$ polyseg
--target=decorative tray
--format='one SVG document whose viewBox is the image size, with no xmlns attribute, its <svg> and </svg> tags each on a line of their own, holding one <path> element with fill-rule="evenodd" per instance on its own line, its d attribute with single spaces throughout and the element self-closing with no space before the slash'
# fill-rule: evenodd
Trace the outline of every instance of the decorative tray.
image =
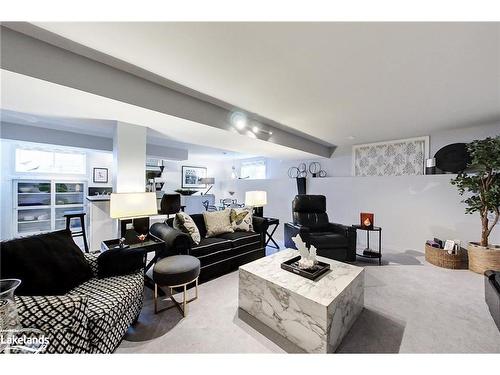
<svg viewBox="0 0 500 375">
<path fill-rule="evenodd" d="M 119 243 L 119 239 L 112 239 L 110 240 L 106 240 L 101 242 L 101 251 L 104 251 L 114 249 L 120 249 Z M 131 245 L 126 244 L 121 248 L 124 249 L 131 247 L 129 246 Z"/>
<path fill-rule="evenodd" d="M 330 268 L 330 264 L 318 261 L 311 269 L 300 269 L 298 263 L 301 257 L 298 256 L 281 263 L 281 268 L 285 270 L 306 278 L 313 280 L 317 279 L 320 276 L 327 272 Z"/>
<path fill-rule="evenodd" d="M 133 231 L 129 231 L 126 235 L 124 245 L 121 249 L 134 248 L 139 248 L 157 243 L 162 243 L 164 242 L 151 235 L 147 235 L 143 241 L 139 240 L 136 235 L 137 233 Z M 112 249 L 120 249 L 119 242 L 121 241 L 118 239 L 113 239 L 109 240 L 101 241 L 101 251 L 104 251 Z"/>
</svg>

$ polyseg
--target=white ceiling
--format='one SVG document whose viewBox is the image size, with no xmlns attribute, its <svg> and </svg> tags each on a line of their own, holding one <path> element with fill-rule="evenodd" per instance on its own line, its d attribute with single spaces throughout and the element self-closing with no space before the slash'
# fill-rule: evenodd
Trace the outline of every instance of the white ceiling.
<svg viewBox="0 0 500 375">
<path fill-rule="evenodd" d="M 14 122 L 26 121 L 32 125 L 37 124 L 38 119 L 50 119 L 45 125 L 55 129 L 72 131 L 101 136 L 111 136 L 115 120 L 149 127 L 149 139 L 155 144 L 174 147 L 188 148 L 191 154 L 200 157 L 227 158 L 237 158 L 259 156 L 281 159 L 309 159 L 317 156 L 295 149 L 242 135 L 234 131 L 229 138 L 227 131 L 143 108 L 75 89 L 15 73 L 1 69 L 1 109 L 21 113 Z M 67 119 L 77 119 L 71 125 Z"/>
<path fill-rule="evenodd" d="M 191 88 L 225 101 L 336 145 L 360 143 L 424 135 L 440 130 L 475 125 L 500 119 L 500 23 L 166 23 L 36 23 L 36 25 L 90 47 L 131 63 Z"/>
</svg>

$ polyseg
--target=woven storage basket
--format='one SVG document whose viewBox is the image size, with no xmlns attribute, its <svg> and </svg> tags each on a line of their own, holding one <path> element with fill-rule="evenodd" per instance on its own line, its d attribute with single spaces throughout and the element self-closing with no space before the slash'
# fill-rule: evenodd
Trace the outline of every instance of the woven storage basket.
<svg viewBox="0 0 500 375">
<path fill-rule="evenodd" d="M 500 246 L 489 246 L 488 248 L 482 247 L 474 243 L 469 243 L 468 247 L 469 257 L 469 269 L 474 272 L 482 274 L 487 270 L 493 270 L 500 271 Z"/>
<path fill-rule="evenodd" d="M 432 247 L 426 244 L 425 247 L 425 259 L 430 263 L 436 266 L 444 268 L 453 269 L 468 269 L 468 257 L 467 250 L 460 248 L 457 254 L 449 254 L 447 250 Z"/>
</svg>

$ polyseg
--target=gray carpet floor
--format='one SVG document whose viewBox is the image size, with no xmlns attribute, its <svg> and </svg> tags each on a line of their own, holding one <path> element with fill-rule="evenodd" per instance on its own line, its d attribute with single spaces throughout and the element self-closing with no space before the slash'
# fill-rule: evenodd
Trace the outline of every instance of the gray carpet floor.
<svg viewBox="0 0 500 375">
<path fill-rule="evenodd" d="M 500 353 L 500 333 L 495 325 L 484 301 L 484 280 L 482 276 L 466 270 L 449 270 L 436 267 L 425 262 L 423 253 L 409 250 L 405 252 L 385 255 L 382 267 L 371 263 L 358 262 L 357 265 L 365 267 L 365 308 L 357 321 L 347 335 L 338 349 L 338 353 Z M 200 285 L 200 298 L 189 305 L 189 315 L 183 319 L 177 309 L 171 309 L 156 315 L 153 312 L 151 290 L 145 289 L 145 304 L 138 323 L 129 330 L 116 353 L 270 353 L 301 352 L 296 347 L 249 317 L 237 313 L 238 273 L 234 272 Z"/>
</svg>

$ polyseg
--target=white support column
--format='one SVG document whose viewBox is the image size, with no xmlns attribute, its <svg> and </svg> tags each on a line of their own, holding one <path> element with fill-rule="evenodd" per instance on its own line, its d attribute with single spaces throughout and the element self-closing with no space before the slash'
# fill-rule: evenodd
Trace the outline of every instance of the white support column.
<svg viewBox="0 0 500 375">
<path fill-rule="evenodd" d="M 113 142 L 113 191 L 118 193 L 133 192 L 145 192 L 145 187 L 146 144 L 146 136 L 147 128 L 143 126 L 134 125 L 121 122 L 117 122 Z"/>
</svg>

